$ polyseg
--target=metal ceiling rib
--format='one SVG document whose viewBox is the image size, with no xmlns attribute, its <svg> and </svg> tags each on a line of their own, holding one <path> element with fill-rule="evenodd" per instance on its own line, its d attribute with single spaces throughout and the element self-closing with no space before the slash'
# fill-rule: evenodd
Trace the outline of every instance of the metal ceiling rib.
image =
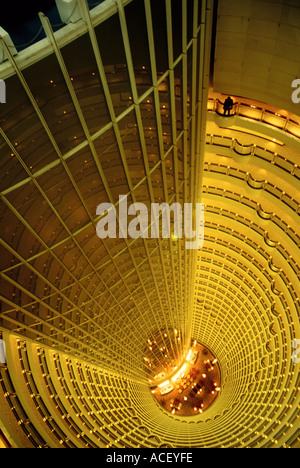
<svg viewBox="0 0 300 468">
<path fill-rule="evenodd" d="M 198 37 L 201 28 L 197 25 L 198 11 L 198 1 L 194 1 L 193 41 L 187 42 L 187 1 L 182 1 L 182 53 L 177 57 L 173 58 L 172 4 L 166 0 L 166 27 L 169 70 L 159 78 L 157 74 L 150 0 L 145 0 L 145 12 L 151 69 L 152 83 L 142 95 L 138 95 L 124 8 L 122 1 L 116 1 L 122 34 L 132 98 L 132 104 L 120 115 L 116 115 L 91 16 L 85 0 L 79 0 L 82 16 L 87 28 L 111 121 L 92 135 L 89 130 L 70 75 L 48 19 L 40 12 L 40 18 L 47 37 L 58 63 L 85 137 L 82 141 L 66 154 L 62 153 L 17 62 L 2 39 L 2 44 L 35 112 L 43 127 L 57 155 L 57 160 L 34 173 L 29 169 L 13 143 L 1 128 L 1 134 L 13 153 L 26 171 L 28 178 L 13 185 L 2 192 L 1 199 L 38 241 L 42 247 L 39 253 L 26 259 L 10 246 L 9 251 L 25 266 L 49 286 L 53 292 L 69 305 L 67 312 L 62 314 L 51 307 L 53 316 L 50 320 L 35 318 L 34 314 L 29 315 L 34 323 L 28 327 L 36 336 L 45 338 L 45 333 L 39 333 L 37 324 L 52 325 L 52 341 L 58 345 L 59 328 L 54 325 L 56 317 L 62 317 L 68 324 L 68 329 L 75 329 L 77 334 L 87 336 L 87 327 L 94 327 L 95 331 L 89 334 L 91 338 L 89 357 L 100 362 L 101 345 L 106 353 L 110 346 L 105 339 L 102 345 L 96 330 L 118 348 L 118 340 L 85 312 L 87 304 L 100 309 L 102 314 L 109 315 L 111 310 L 119 310 L 125 320 L 135 328 L 130 311 L 122 306 L 116 295 L 116 284 L 112 287 L 102 279 L 103 266 L 95 268 L 78 239 L 78 235 L 92 226 L 96 226 L 97 218 L 90 211 L 68 164 L 82 149 L 89 149 L 110 202 L 117 207 L 120 200 L 114 199 L 95 146 L 95 141 L 109 129 L 113 130 L 125 174 L 130 196 L 136 202 L 136 191 L 142 184 L 147 183 L 150 202 L 196 202 L 192 192 L 194 172 L 194 162 L 189 168 L 187 151 L 192 162 L 195 154 L 196 107 L 201 99 L 198 95 L 199 71 L 196 67 L 198 60 Z M 141 342 L 145 341 L 145 335 L 152 336 L 154 323 L 163 340 L 164 319 L 166 327 L 181 328 L 182 340 L 175 343 L 174 356 L 181 356 L 186 348 L 191 336 L 191 322 L 193 287 L 195 279 L 192 257 L 196 258 L 196 253 L 179 246 L 173 247 L 171 239 L 158 239 L 155 246 L 149 245 L 145 238 L 137 248 L 145 253 L 145 259 L 138 264 L 135 259 L 134 249 L 138 241 L 125 239 L 121 252 L 112 253 L 105 239 L 103 243 L 107 255 L 106 266 L 112 264 L 119 277 L 117 284 L 125 290 L 133 306 L 141 315 L 139 320 L 143 327 L 143 334 L 136 330 Z M 32 182 L 68 234 L 58 243 L 48 246 L 7 198 L 16 190 Z M 39 183 L 39 177 L 58 165 L 62 166 L 90 220 L 77 231 L 71 231 Z M 136 126 L 145 172 L 144 178 L 135 186 L 132 182 L 119 125 L 133 112 L 136 118 Z M 43 257 L 46 252 L 72 277 L 73 287 L 79 286 L 87 297 L 81 305 L 69 299 L 67 294 L 57 288 L 34 267 L 34 262 Z M 71 273 L 55 253 L 58 247 L 70 241 L 74 244 L 101 285 L 103 291 L 94 296 L 84 284 L 91 275 L 90 271 L 80 279 Z M 154 98 L 154 106 L 159 152 L 159 162 L 150 169 L 144 132 L 146 124 L 140 107 L 151 94 Z M 164 149 L 159 85 L 167 80 L 170 103 L 170 144 L 168 150 Z M 174 69 L 175 63 L 182 63 L 182 94 L 183 130 L 177 135 Z M 175 190 L 172 195 L 168 196 L 167 162 L 171 157 L 173 161 L 173 180 Z M 153 184 L 153 177 L 159 169 L 163 191 L 163 199 L 158 201 Z M 67 330 L 64 334 L 70 341 L 70 351 L 74 345 L 78 353 L 87 348 L 86 343 L 78 341 Z M 179 177 L 177 147 L 179 140 L 183 140 L 183 181 Z M 193 61 L 191 84 L 187 79 L 187 52 L 190 47 L 193 51 Z M 104 310 L 99 303 L 105 291 L 112 300 L 112 309 Z M 136 299 L 128 282 L 130 275 L 136 276 L 138 283 L 135 288 L 140 297 Z M 119 262 L 124 255 L 131 264 L 131 269 L 121 272 Z M 83 318 L 82 323 L 76 324 L 69 318 L 72 311 L 79 311 Z M 45 300 L 32 294 L 32 301 L 47 308 Z M 18 289 L 18 283 L 11 278 L 7 269 L 3 277 Z M 179 300 L 177 294 L 170 296 L 172 290 L 182 291 L 186 298 Z M 138 364 L 138 379 L 145 380 L 143 367 Z M 191 101 L 191 112 L 189 118 L 187 110 L 189 94 Z M 112 350 L 110 354 L 117 361 L 119 351 Z M 5 312 L 6 320 L 15 323 L 15 319 Z M 166 249 L 170 252 L 169 261 L 171 266 L 167 268 Z M 132 355 L 127 349 L 125 353 L 130 363 Z M 3 296 L 2 300 L 9 306 L 13 304 Z M 23 314 L 29 314 L 25 307 L 19 307 Z M 115 326 L 120 334 L 122 326 L 121 322 Z M 163 292 L 160 284 L 163 279 L 165 287 Z M 3 238 L 1 246 L 8 246 Z M 157 308 L 163 313 L 159 319 Z M 157 270 L 157 259 L 160 265 Z M 152 281 L 153 287 L 148 289 Z M 148 271 L 146 275 L 141 270 Z M 126 372 L 133 373 L 128 368 Z M 145 318 L 150 314 L 151 319 Z"/>
</svg>

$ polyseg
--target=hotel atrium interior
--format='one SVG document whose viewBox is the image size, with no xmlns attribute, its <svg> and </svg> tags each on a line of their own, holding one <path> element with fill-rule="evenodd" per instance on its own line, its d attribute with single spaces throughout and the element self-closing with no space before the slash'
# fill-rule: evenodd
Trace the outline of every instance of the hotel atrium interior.
<svg viewBox="0 0 300 468">
<path fill-rule="evenodd" d="M 300 324 L 300 250 L 300 108 L 296 83 L 300 88 L 300 1 L 296 0 L 55 0 L 41 3 L 28 17 L 20 9 L 16 26 L 14 9 L 1 15 L 0 34 L 0 155 L 0 266 L 0 448 L 300 448 Z M 100 238 L 95 230 L 104 213 L 97 214 L 98 204 L 107 203 L 118 211 L 121 196 L 127 196 L 128 204 L 186 204 L 204 206 L 204 238 L 202 247 L 187 249 L 185 236 L 120 236 Z M 229 95 L 234 102 L 226 114 L 223 105 Z"/>
</svg>

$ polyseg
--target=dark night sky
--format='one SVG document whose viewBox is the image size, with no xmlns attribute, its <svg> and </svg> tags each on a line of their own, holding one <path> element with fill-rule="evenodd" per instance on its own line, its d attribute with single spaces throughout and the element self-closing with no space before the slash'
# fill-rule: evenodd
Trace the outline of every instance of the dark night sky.
<svg viewBox="0 0 300 468">
<path fill-rule="evenodd" d="M 5 8 L 2 9 L 0 21 L 0 26 L 8 31 L 13 31 L 18 28 L 24 25 L 25 23 L 37 18 L 38 16 L 38 12 L 42 11 L 44 12 L 56 6 L 55 0 L 45 0 L 37 2 L 27 1 L 15 1 L 5 0 Z"/>
</svg>

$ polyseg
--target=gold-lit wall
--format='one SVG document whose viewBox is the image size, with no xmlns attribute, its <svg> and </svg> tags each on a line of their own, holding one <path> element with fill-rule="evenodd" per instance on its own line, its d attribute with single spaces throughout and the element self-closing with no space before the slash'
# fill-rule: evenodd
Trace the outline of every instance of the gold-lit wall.
<svg viewBox="0 0 300 468">
<path fill-rule="evenodd" d="M 1 287 L 0 337 L 6 343 L 6 362 L 0 365 L 0 426 L 6 442 L 17 447 L 294 447 L 299 445 L 299 362 L 294 357 L 293 341 L 300 338 L 299 315 L 299 279 L 300 121 L 296 108 L 243 86 L 238 88 L 239 76 L 225 81 L 225 65 L 220 67 L 220 58 L 229 45 L 223 31 L 232 24 L 232 16 L 253 21 L 249 0 L 240 16 L 233 1 L 203 2 L 184 0 L 152 0 L 124 2 L 104 2 L 89 11 L 85 2 L 80 0 L 82 19 L 53 34 L 46 16 L 39 15 L 47 37 L 31 53 L 28 49 L 0 64 L 0 77 L 6 80 L 8 100 L 0 109 L 0 176 L 1 204 L 0 209 Z M 151 395 L 144 359 L 148 339 L 166 332 L 175 336 L 170 359 L 176 365 L 184 356 L 193 338 L 213 350 L 221 366 L 221 390 L 216 400 L 202 415 L 181 418 L 162 409 Z M 200 250 L 187 250 L 183 239 L 98 239 L 96 208 L 101 202 L 111 202 L 117 207 L 120 194 L 128 194 L 128 203 L 201 202 L 205 205 L 204 245 Z M 230 117 L 223 117 L 222 102 L 230 92 L 235 104 Z"/>
</svg>

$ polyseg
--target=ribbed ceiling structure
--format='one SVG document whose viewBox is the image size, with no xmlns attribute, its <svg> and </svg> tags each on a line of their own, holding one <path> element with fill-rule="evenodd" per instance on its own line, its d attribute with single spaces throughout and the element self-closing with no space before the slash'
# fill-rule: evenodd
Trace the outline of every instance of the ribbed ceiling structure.
<svg viewBox="0 0 300 468">
<path fill-rule="evenodd" d="M 2 444 L 15 447 L 240 447 L 298 447 L 300 439 L 299 408 L 299 365 L 294 341 L 300 338 L 299 315 L 299 238 L 300 119 L 290 98 L 296 56 L 286 65 L 288 102 L 278 99 L 279 93 L 269 96 L 270 85 L 250 89 L 238 73 L 226 80 L 227 53 L 234 43 L 245 64 L 255 55 L 253 39 L 258 3 L 223 0 L 218 3 L 193 0 L 107 0 L 90 10 L 84 0 L 78 2 L 82 19 L 54 32 L 46 15 L 39 14 L 47 38 L 14 56 L 3 39 L 1 43 L 8 59 L 0 65 L 0 78 L 5 79 L 8 103 L 0 104 L 1 198 L 1 292 L 0 335 L 7 354 L 0 367 L 0 433 Z M 157 336 L 168 342 L 169 360 L 177 366 L 184 360 L 192 340 L 198 340 L 217 356 L 221 372 L 221 390 L 215 402 L 201 415 L 187 417 L 174 415 L 161 408 L 151 394 L 149 384 L 157 370 L 149 374 L 144 359 L 149 340 Z M 186 249 L 184 238 L 98 238 L 96 207 L 106 201 L 118 208 L 120 195 L 128 195 L 128 203 L 205 203 L 204 245 L 200 250 Z M 300 9 L 278 0 L 276 8 L 282 27 L 272 54 L 282 56 L 279 44 L 299 35 L 294 20 Z M 233 94 L 234 106 L 231 117 L 223 116 L 222 104 L 228 92 Z M 262 9 L 266 21 L 275 4 L 265 1 Z M 260 44 L 265 43 L 270 28 L 260 28 Z M 244 34 L 248 39 L 241 43 L 238 34 Z"/>
</svg>

